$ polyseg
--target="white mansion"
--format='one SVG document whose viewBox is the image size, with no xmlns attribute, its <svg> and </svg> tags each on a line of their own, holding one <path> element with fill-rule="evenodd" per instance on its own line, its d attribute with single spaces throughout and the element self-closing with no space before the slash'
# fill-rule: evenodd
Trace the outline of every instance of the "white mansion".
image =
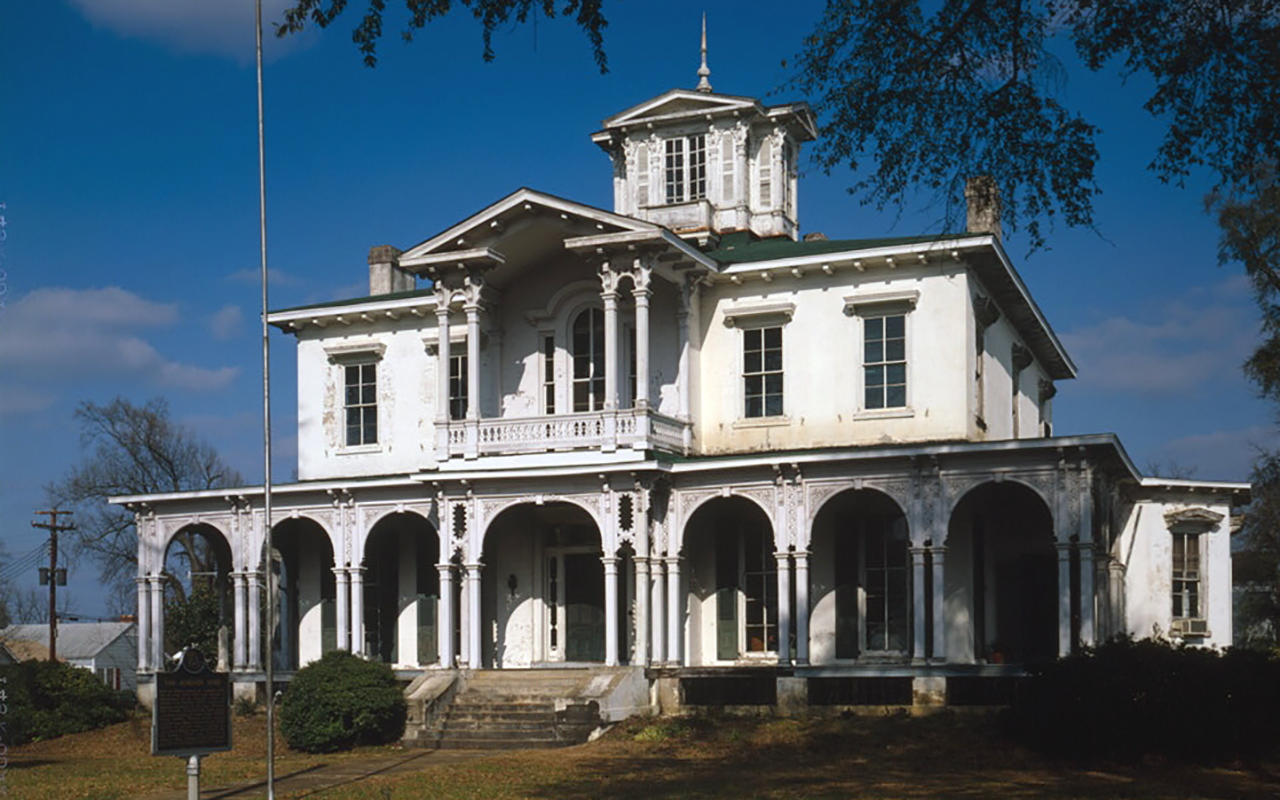
<svg viewBox="0 0 1280 800">
<path fill-rule="evenodd" d="M 1005 674 L 1114 635 L 1160 633 L 1215 647 L 1231 643 L 1231 511 L 1248 497 L 1249 485 L 1143 477 L 1114 435 L 1053 436 L 1054 386 L 1077 370 L 1001 246 L 998 218 L 980 180 L 971 185 L 969 231 L 953 235 L 855 240 L 799 235 L 797 163 L 801 147 L 817 135 L 812 111 L 803 103 L 768 106 L 754 99 L 713 93 L 704 73 L 697 90 L 673 90 L 609 118 L 591 138 L 611 159 L 615 209 L 610 212 L 523 188 L 406 250 L 377 245 L 369 254 L 369 296 L 272 312 L 270 322 L 298 339 L 298 482 L 273 487 L 272 529 L 280 624 L 269 636 L 262 623 L 263 488 L 115 498 L 135 512 L 139 537 L 139 668 L 144 684 L 165 658 L 162 577 L 167 549 L 175 533 L 193 528 L 214 543 L 230 640 L 224 660 L 244 686 L 260 679 L 268 649 L 285 674 L 337 647 L 387 662 L 403 675 L 585 664 L 614 667 L 650 684 L 673 678 L 907 679 L 907 702 L 937 702 L 956 678 Z"/>
</svg>

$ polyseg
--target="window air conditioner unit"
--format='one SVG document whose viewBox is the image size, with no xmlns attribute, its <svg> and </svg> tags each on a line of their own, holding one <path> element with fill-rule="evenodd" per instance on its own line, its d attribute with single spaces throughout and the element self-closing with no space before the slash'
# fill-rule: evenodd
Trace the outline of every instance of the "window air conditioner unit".
<svg viewBox="0 0 1280 800">
<path fill-rule="evenodd" d="M 1203 636 L 1208 635 L 1208 629 L 1207 620 L 1199 619 L 1182 619 L 1172 619 L 1170 631 L 1172 635 L 1187 636 Z"/>
</svg>

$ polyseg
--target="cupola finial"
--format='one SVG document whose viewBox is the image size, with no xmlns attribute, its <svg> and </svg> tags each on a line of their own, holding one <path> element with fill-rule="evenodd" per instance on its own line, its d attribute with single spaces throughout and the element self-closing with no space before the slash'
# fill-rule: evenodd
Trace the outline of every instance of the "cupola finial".
<svg viewBox="0 0 1280 800">
<path fill-rule="evenodd" d="M 701 65 L 697 72 L 699 80 L 696 90 L 703 92 L 712 92 L 712 87 L 708 79 L 710 74 L 710 70 L 707 63 L 706 15 L 704 11 L 702 19 L 701 52 Z"/>
</svg>

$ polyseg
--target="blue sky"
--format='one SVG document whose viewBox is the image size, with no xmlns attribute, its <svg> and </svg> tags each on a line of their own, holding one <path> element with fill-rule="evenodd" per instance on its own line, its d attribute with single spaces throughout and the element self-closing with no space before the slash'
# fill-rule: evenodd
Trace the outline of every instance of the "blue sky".
<svg viewBox="0 0 1280 800">
<path fill-rule="evenodd" d="M 30 524 L 48 485 L 83 455 L 72 414 L 80 400 L 168 398 L 174 417 L 207 439 L 250 481 L 261 480 L 257 166 L 252 0 L 0 0 L 0 197 L 6 222 L 0 270 L 0 539 L 12 557 L 28 552 L 44 539 Z M 710 0 L 699 6 L 656 0 L 606 3 L 609 74 L 598 74 L 585 36 L 563 19 L 497 31 L 497 61 L 482 62 L 480 28 L 464 14 L 434 23 L 405 46 L 392 0 L 378 69 L 365 69 L 348 35 L 364 5 L 357 1 L 333 30 L 267 43 L 267 181 L 273 308 L 354 296 L 367 290 L 366 253 L 373 244 L 414 245 L 522 185 L 607 208 L 612 204 L 609 161 L 588 138 L 603 118 L 673 87 L 695 86 L 700 12 L 708 14 L 711 78 L 717 92 L 804 100 L 776 89 L 825 4 L 810 0 L 765 13 L 747 13 L 740 1 Z M 1216 229 L 1200 207 L 1208 182 L 1195 175 L 1185 189 L 1164 185 L 1144 169 L 1159 141 L 1160 123 L 1142 114 L 1143 84 L 1070 71 L 1065 98 L 1101 125 L 1097 233 L 1059 228 L 1049 236 L 1050 249 L 1028 256 L 1025 236 L 1005 239 L 1029 287 L 1080 368 L 1080 379 L 1062 383 L 1055 404 L 1055 433 L 1117 432 L 1138 465 L 1177 463 L 1208 479 L 1245 479 L 1257 447 L 1277 444 L 1271 413 L 1238 370 L 1257 337 L 1257 315 L 1240 268 L 1216 266 Z M 840 239 L 937 231 L 936 213 L 920 205 L 887 215 L 860 206 L 843 191 L 851 176 L 805 169 L 800 188 L 801 227 Z M 292 339 L 272 334 L 276 479 L 290 480 L 296 455 Z M 94 564 L 77 563 L 68 589 L 75 612 L 106 613 Z M 277 18 L 285 0 L 265 0 L 267 19 Z"/>
</svg>

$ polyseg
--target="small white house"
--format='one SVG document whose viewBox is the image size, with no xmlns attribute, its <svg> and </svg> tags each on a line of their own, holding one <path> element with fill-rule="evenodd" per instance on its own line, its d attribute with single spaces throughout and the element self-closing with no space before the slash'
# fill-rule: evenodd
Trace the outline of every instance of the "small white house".
<svg viewBox="0 0 1280 800">
<path fill-rule="evenodd" d="M 297 340 L 298 482 L 274 487 L 272 530 L 280 623 L 268 636 L 262 621 L 264 510 L 262 487 L 114 499 L 135 511 L 139 535 L 139 669 L 145 676 L 163 664 L 163 564 L 174 534 L 194 529 L 218 544 L 234 670 L 243 682 L 258 680 L 269 653 L 286 673 L 335 648 L 351 649 L 407 672 L 592 664 L 634 669 L 641 676 L 776 674 L 792 679 L 903 678 L 934 694 L 955 678 L 1006 674 L 1117 634 L 1166 635 L 1217 648 L 1231 643 L 1230 528 L 1248 484 L 1143 477 L 1113 434 L 1054 435 L 1056 382 L 1074 379 L 1076 367 L 1001 244 L 997 201 L 975 181 L 968 230 L 942 235 L 851 240 L 801 233 L 797 159 L 817 129 L 809 106 L 714 93 L 703 74 L 698 89 L 674 89 L 608 118 L 590 138 L 608 157 L 615 207 L 608 211 L 529 189 L 515 190 L 406 249 L 380 245 L 369 252 L 369 295 L 271 313 L 269 322 Z"/>
<path fill-rule="evenodd" d="M 57 627 L 57 641 L 56 652 L 59 660 L 93 672 L 109 687 L 118 690 L 136 691 L 137 685 L 138 631 L 135 622 L 60 622 Z M 15 660 L 47 659 L 49 647 L 49 624 L 14 624 L 0 631 L 0 640 L 9 651 L 18 656 Z"/>
</svg>

